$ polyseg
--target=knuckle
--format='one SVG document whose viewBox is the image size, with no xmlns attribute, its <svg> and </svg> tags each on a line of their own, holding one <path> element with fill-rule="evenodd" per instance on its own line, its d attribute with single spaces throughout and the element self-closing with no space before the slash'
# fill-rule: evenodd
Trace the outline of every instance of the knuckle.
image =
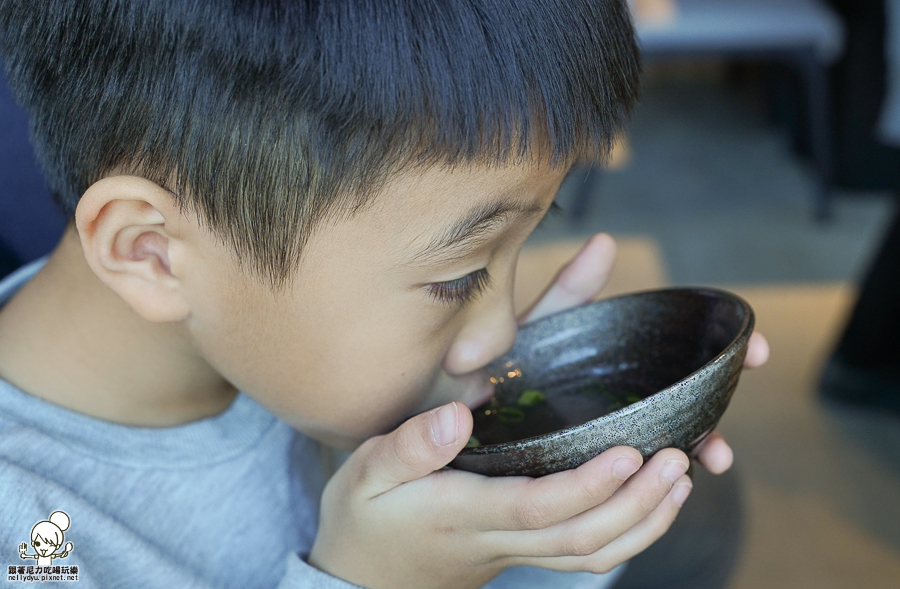
<svg viewBox="0 0 900 589">
<path fill-rule="evenodd" d="M 513 514 L 513 519 L 521 528 L 534 530 L 545 528 L 554 523 L 554 512 L 550 505 L 540 497 L 530 496 L 516 502 Z"/>
<path fill-rule="evenodd" d="M 401 435 L 395 435 L 391 437 L 392 443 L 391 447 L 394 455 L 399 462 L 405 467 L 409 469 L 417 469 L 427 458 L 427 448 L 423 448 L 423 444 L 418 443 L 409 436 Z"/>
<path fill-rule="evenodd" d="M 665 495 L 665 493 L 640 493 L 635 498 L 635 502 L 636 510 L 645 515 L 652 513 L 659 505 L 662 499 Z"/>
<path fill-rule="evenodd" d="M 568 555 L 575 556 L 587 556 L 593 554 L 602 548 L 602 542 L 592 530 L 582 530 L 567 537 L 564 553 Z"/>
<path fill-rule="evenodd" d="M 671 485 L 660 479 L 642 488 L 636 489 L 631 499 L 633 505 L 635 510 L 645 515 L 649 514 L 657 509 L 671 489 Z"/>
<path fill-rule="evenodd" d="M 611 491 L 607 487 L 607 481 L 598 477 L 591 477 L 586 479 L 582 477 L 578 482 L 578 489 L 580 496 L 591 499 L 595 504 L 601 500 L 605 500 L 610 495 Z"/>
</svg>

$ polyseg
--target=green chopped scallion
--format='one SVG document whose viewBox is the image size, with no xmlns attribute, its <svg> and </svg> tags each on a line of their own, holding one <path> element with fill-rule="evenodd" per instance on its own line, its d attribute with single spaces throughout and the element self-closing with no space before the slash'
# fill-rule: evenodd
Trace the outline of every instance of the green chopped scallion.
<svg viewBox="0 0 900 589">
<path fill-rule="evenodd" d="M 522 392 L 518 398 L 517 403 L 519 407 L 530 407 L 536 405 L 545 401 L 546 399 L 545 395 L 540 390 L 534 389 L 527 389 Z"/>
<path fill-rule="evenodd" d="M 525 416 L 524 412 L 519 409 L 511 407 L 500 407 L 497 412 L 497 417 L 500 422 L 509 424 L 513 424 L 522 422 Z"/>
</svg>

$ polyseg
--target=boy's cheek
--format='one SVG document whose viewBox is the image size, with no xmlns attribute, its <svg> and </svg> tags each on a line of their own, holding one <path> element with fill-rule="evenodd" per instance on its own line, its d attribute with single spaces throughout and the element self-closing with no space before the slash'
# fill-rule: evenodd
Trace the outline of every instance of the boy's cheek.
<svg viewBox="0 0 900 589">
<path fill-rule="evenodd" d="M 416 371 L 413 365 L 399 372 L 369 373 L 361 371 L 354 376 L 344 374 L 345 379 L 336 379 L 328 386 L 322 384 L 278 395 L 277 407 L 269 407 L 274 413 L 300 431 L 326 444 L 344 449 L 351 450 L 370 437 L 390 432 L 411 417 L 453 401 L 460 401 L 473 409 L 491 398 L 494 388 L 484 370 L 461 376 L 452 376 L 434 366 L 429 370 Z M 267 405 L 264 399 L 258 399 L 263 405 Z"/>
<path fill-rule="evenodd" d="M 434 384 L 438 374 L 436 370 L 416 372 L 412 368 L 390 370 L 388 366 L 374 367 L 369 371 L 360 365 L 342 367 L 336 366 L 330 375 L 321 373 L 317 375 L 299 373 L 282 375 L 266 382 L 247 382 L 244 391 L 283 420 L 304 433 L 329 444 L 344 447 L 358 444 L 375 435 L 383 434 L 393 430 L 409 417 L 442 404 L 442 400 L 434 397 Z"/>
<path fill-rule="evenodd" d="M 354 403 L 362 411 L 349 411 L 338 417 L 339 421 L 326 426 L 322 423 L 314 424 L 302 419 L 292 423 L 289 419 L 285 420 L 299 430 L 323 443 L 343 450 L 352 451 L 367 439 L 392 431 L 409 418 L 453 401 L 461 401 L 472 409 L 488 401 L 493 394 L 494 388 L 484 370 L 458 377 L 441 371 L 428 382 L 404 392 L 403 387 L 399 385 L 392 389 L 391 394 L 373 395 L 372 399 L 381 398 L 381 403 Z M 397 402 L 405 397 L 409 402 L 385 411 L 392 402 Z"/>
<path fill-rule="evenodd" d="M 454 400 L 469 404 L 491 393 L 485 389 L 486 378 L 452 378 L 441 372 L 442 361 L 457 329 L 453 322 L 436 327 L 423 325 L 422 314 L 387 312 L 384 305 L 368 305 L 356 299 L 354 304 L 332 298 L 330 306 L 319 300 L 277 300 L 267 294 L 225 301 L 205 315 L 193 318 L 192 329 L 198 351 L 224 378 L 286 422 L 318 440 L 344 447 L 392 430 L 409 417 Z"/>
</svg>

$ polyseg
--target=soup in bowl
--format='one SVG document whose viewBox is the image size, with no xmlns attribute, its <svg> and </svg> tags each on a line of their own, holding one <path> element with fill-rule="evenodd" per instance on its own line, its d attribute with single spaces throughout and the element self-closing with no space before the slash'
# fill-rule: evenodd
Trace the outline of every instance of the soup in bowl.
<svg viewBox="0 0 900 589">
<path fill-rule="evenodd" d="M 663 448 L 675 447 L 689 453 L 716 427 L 737 385 L 754 322 L 753 310 L 743 299 L 727 291 L 705 288 L 673 288 L 631 294 L 602 300 L 540 319 L 521 328 L 511 351 L 488 367 L 496 392 L 488 403 L 473 410 L 474 430 L 469 445 L 451 462 L 452 467 L 488 475 L 517 475 L 540 476 L 576 467 L 607 449 L 620 445 L 633 446 L 646 458 Z"/>
</svg>

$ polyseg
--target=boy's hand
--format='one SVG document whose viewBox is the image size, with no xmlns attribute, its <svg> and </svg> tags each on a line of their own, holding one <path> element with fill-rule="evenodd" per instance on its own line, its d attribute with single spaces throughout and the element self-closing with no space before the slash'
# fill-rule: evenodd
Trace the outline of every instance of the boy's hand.
<svg viewBox="0 0 900 589">
<path fill-rule="evenodd" d="M 607 571 L 642 551 L 667 530 L 692 486 L 685 472 L 688 457 L 677 449 L 666 449 L 653 456 L 639 471 L 642 458 L 632 447 L 612 448 L 578 468 L 537 479 L 522 477 L 485 477 L 461 471 L 441 470 L 464 447 L 472 429 L 471 412 L 461 403 L 454 403 L 412 418 L 394 432 L 368 440 L 350 458 L 329 483 L 323 497 L 320 531 L 309 559 L 310 563 L 336 576 L 373 589 L 401 587 L 455 588 L 479 587 L 509 566 L 525 564 L 560 570 Z M 592 300 L 607 282 L 615 257 L 615 242 L 603 234 L 593 237 L 575 258 L 564 267 L 536 304 L 522 315 L 523 323 Z M 697 459 L 712 472 L 725 472 L 732 462 L 731 448 L 715 432 L 699 447 Z M 769 344 L 758 334 L 752 335 L 745 365 L 751 368 L 765 363 Z"/>
<path fill-rule="evenodd" d="M 359 448 L 329 482 L 324 494 L 320 530 L 308 562 L 335 576 L 372 589 L 415 588 L 419 589 L 442 588 L 462 589 L 479 587 L 511 565 L 531 565 L 560 570 L 607 571 L 643 550 L 667 530 L 692 486 L 685 472 L 689 462 L 685 454 L 672 448 L 659 452 L 641 469 L 641 456 L 629 447 L 612 448 L 576 469 L 534 479 L 523 477 L 487 477 L 457 470 L 440 470 L 463 448 L 472 430 L 471 412 L 461 403 L 453 403 L 412 418 L 392 433 L 370 439 Z"/>
<path fill-rule="evenodd" d="M 594 300 L 606 284 L 613 268 L 616 254 L 616 245 L 612 237 L 606 234 L 597 234 L 591 238 L 577 255 L 559 271 L 553 281 L 534 305 L 523 313 L 520 321 L 524 323 Z M 694 452 L 696 458 L 706 469 L 715 474 L 720 474 L 728 470 L 733 462 L 733 452 L 719 433 L 713 431 Z M 745 368 L 759 367 L 767 361 L 769 353 L 769 345 L 761 334 L 754 332 L 751 336 L 745 361 Z"/>
</svg>

